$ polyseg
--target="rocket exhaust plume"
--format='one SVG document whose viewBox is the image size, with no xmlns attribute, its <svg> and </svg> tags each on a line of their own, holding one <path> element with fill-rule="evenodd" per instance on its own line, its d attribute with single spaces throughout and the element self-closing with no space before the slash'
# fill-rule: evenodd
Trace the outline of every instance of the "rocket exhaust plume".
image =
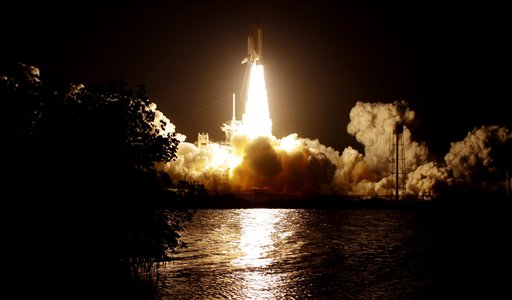
<svg viewBox="0 0 512 300">
<path fill-rule="evenodd" d="M 245 111 L 243 115 L 242 124 L 239 133 L 246 135 L 252 139 L 261 136 L 272 137 L 272 122 L 269 115 L 268 100 L 264 76 L 264 66 L 255 64 L 250 66 L 250 70 L 249 81 Z"/>
<path fill-rule="evenodd" d="M 245 112 L 242 119 L 242 125 L 238 130 L 238 134 L 246 135 L 252 139 L 261 136 L 272 137 L 272 122 L 269 115 L 268 100 L 264 74 L 264 68 L 262 64 L 262 30 L 259 22 L 255 22 L 252 32 L 248 35 L 248 55 L 242 60 L 242 64 L 247 64 L 249 75 L 247 84 L 245 97 L 246 101 L 245 106 Z"/>
</svg>

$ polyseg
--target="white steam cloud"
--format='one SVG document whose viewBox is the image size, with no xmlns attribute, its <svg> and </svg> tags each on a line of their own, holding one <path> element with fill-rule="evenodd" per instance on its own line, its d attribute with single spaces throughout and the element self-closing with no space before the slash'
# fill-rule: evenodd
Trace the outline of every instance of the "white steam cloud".
<svg viewBox="0 0 512 300">
<path fill-rule="evenodd" d="M 407 107 L 405 102 L 385 103 L 373 103 L 357 102 L 350 112 L 350 122 L 347 127 L 347 132 L 355 136 L 357 141 L 364 145 L 365 151 L 365 159 L 373 171 L 383 175 L 389 170 L 390 145 L 396 125 L 400 123 L 405 125 L 413 121 L 415 113 Z M 406 170 L 411 171 L 428 161 L 428 149 L 425 145 L 411 140 L 411 131 L 405 126 L 403 130 Z M 399 111 L 402 106 L 406 110 L 403 112 Z"/>
<path fill-rule="evenodd" d="M 465 182 L 471 185 L 493 190 L 499 189 L 506 184 L 504 175 L 506 166 L 510 166 L 510 158 L 512 147 L 512 134 L 507 128 L 494 125 L 475 128 L 461 141 L 452 143 L 449 153 L 444 158 L 448 166 L 452 169 L 455 180 Z"/>
<path fill-rule="evenodd" d="M 364 154 L 349 146 L 340 153 L 333 148 L 323 145 L 316 139 L 299 138 L 296 133 L 280 139 L 272 136 L 262 136 L 255 138 L 242 134 L 234 135 L 231 142 L 231 148 L 222 144 L 212 143 L 199 147 L 194 144 L 182 141 L 179 146 L 176 160 L 161 166 L 174 180 L 193 180 L 203 184 L 210 190 L 218 192 L 242 192 L 255 189 L 264 189 L 270 192 L 280 194 L 330 194 L 353 195 L 364 197 L 380 197 L 392 195 L 394 187 L 394 177 L 390 170 L 390 149 L 395 128 L 400 123 L 403 127 L 403 139 L 405 171 L 405 184 L 404 189 L 407 196 L 423 199 L 432 199 L 457 182 L 462 181 L 480 186 L 491 187 L 491 181 L 484 179 L 491 175 L 497 175 L 501 172 L 493 155 L 501 153 L 498 147 L 511 143 L 512 135 L 507 128 L 495 126 L 482 127 L 474 130 L 462 141 L 452 143 L 451 150 L 445 157 L 445 162 L 437 162 L 430 159 L 428 149 L 425 143 L 414 141 L 407 126 L 414 121 L 415 114 L 405 102 L 383 103 L 357 102 L 350 112 L 350 121 L 346 129 L 364 146 Z"/>
</svg>

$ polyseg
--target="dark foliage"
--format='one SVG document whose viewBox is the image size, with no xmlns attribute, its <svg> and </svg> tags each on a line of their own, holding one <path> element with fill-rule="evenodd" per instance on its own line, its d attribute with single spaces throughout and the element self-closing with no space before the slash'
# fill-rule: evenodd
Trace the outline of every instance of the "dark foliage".
<svg viewBox="0 0 512 300">
<path fill-rule="evenodd" d="M 188 197 L 198 197 L 196 185 L 184 185 L 172 192 L 165 189 L 170 181 L 166 174 L 154 169 L 155 162 L 166 162 L 174 159 L 178 143 L 173 133 L 165 133 L 166 122 L 158 120 L 142 85 L 133 91 L 126 88 L 124 83 L 119 81 L 88 87 L 71 85 L 65 89 L 46 87 L 40 79 L 36 68 L 18 64 L 18 68 L 0 79 L 0 99 L 2 107 L 2 135 L 4 139 L 1 161 L 5 187 L 3 201 L 3 228 L 9 228 L 8 243 L 9 252 L 20 262 L 16 269 L 30 266 L 29 260 L 35 262 L 35 272 L 48 279 L 41 281 L 41 290 L 58 291 L 64 297 L 66 288 L 84 289 L 91 293 L 108 288 L 112 290 L 126 282 L 131 282 L 154 271 L 159 262 L 167 260 L 167 254 L 180 245 L 179 236 L 180 224 L 190 218 L 192 211 L 174 209 L 176 203 Z"/>
</svg>

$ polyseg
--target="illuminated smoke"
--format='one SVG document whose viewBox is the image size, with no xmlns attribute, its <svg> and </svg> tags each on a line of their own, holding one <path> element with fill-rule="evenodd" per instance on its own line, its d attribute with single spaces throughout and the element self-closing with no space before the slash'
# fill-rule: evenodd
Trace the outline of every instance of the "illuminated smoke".
<svg viewBox="0 0 512 300">
<path fill-rule="evenodd" d="M 451 147 L 449 152 L 444 158 L 447 164 L 453 171 L 454 178 L 459 182 L 463 181 L 471 185 L 492 190 L 496 190 L 500 186 L 505 186 L 505 168 L 510 166 L 510 158 L 512 147 L 512 134 L 507 128 L 494 125 L 472 129 L 462 141 L 451 143 Z"/>
<path fill-rule="evenodd" d="M 488 144 L 502 144 L 511 140 L 511 134 L 507 129 L 493 126 L 476 129 L 463 141 L 452 144 L 452 148 L 445 158 L 447 165 L 429 160 L 429 151 L 425 144 L 413 140 L 407 125 L 414 121 L 415 114 L 404 101 L 391 103 L 377 103 L 357 102 L 350 112 L 350 121 L 346 129 L 364 146 L 364 154 L 351 147 L 346 147 L 341 154 L 333 148 L 323 145 L 316 139 L 299 138 L 295 133 L 279 139 L 272 135 L 272 123 L 269 115 L 263 70 L 262 65 L 251 65 L 247 101 L 241 123 L 224 124 L 223 129 L 228 128 L 230 133 L 230 145 L 211 143 L 200 146 L 185 142 L 185 136 L 181 137 L 176 160 L 161 166 L 175 180 L 191 180 L 204 184 L 208 190 L 219 192 L 240 192 L 262 189 L 278 194 L 337 194 L 367 197 L 380 197 L 392 195 L 394 183 L 390 168 L 391 145 L 396 124 L 403 126 L 403 145 L 406 171 L 405 190 L 407 195 L 425 199 L 433 198 L 446 188 L 454 184 L 454 179 L 474 181 L 484 168 L 488 174 L 496 173 L 491 155 L 500 152 L 491 150 Z"/>
<path fill-rule="evenodd" d="M 390 170 L 391 145 L 393 138 L 393 133 L 397 124 L 403 124 L 403 135 L 406 179 L 405 186 L 406 195 L 412 195 L 420 198 L 429 199 L 437 196 L 440 190 L 452 184 L 449 169 L 429 160 L 429 152 L 426 144 L 417 142 L 412 140 L 411 132 L 406 126 L 414 121 L 415 113 L 407 107 L 407 103 L 403 101 L 391 103 L 375 103 L 357 102 L 350 112 L 350 122 L 347 127 L 347 131 L 355 136 L 357 141 L 364 145 L 364 160 L 362 154 L 354 153 L 353 149 L 349 150 L 344 163 L 350 165 L 351 160 L 360 164 L 367 175 L 362 181 L 357 181 L 358 177 L 353 177 L 350 185 L 342 190 L 346 193 L 364 196 L 381 196 L 389 193 L 394 184 Z M 358 169 L 354 168 L 350 174 L 357 174 Z M 367 164 L 367 169 L 363 162 Z"/>
<path fill-rule="evenodd" d="M 430 199 L 435 197 L 447 187 L 453 185 L 453 180 L 449 168 L 441 166 L 434 162 L 429 162 L 418 167 L 407 175 L 406 188 L 407 195 L 413 195 L 425 199 Z"/>
<path fill-rule="evenodd" d="M 379 179 L 375 173 L 371 171 L 367 163 L 364 159 L 364 156 L 351 147 L 346 147 L 340 157 L 336 159 L 336 165 L 337 167 L 334 180 L 331 186 L 331 189 L 340 194 L 355 195 L 377 195 L 376 190 L 376 181 Z"/>
<path fill-rule="evenodd" d="M 229 169 L 231 156 L 228 150 L 223 148 L 218 143 L 212 143 L 200 148 L 193 144 L 186 142 L 181 142 L 178 147 L 177 155 L 177 159 L 160 167 L 166 171 L 174 180 L 192 180 L 204 184 L 207 188 L 212 189 L 218 185 L 225 185 L 229 184 Z M 229 186 L 219 186 L 220 190 L 226 191 L 230 190 Z"/>
<path fill-rule="evenodd" d="M 415 112 L 406 107 L 406 102 L 384 103 L 367 103 L 359 101 L 352 109 L 350 113 L 350 122 L 347 127 L 347 132 L 355 136 L 357 141 L 364 145 L 365 155 L 365 159 L 372 170 L 383 175 L 389 170 L 390 145 L 396 124 L 399 123 L 406 125 L 414 120 Z M 425 144 L 412 141 L 410 130 L 404 125 L 403 135 L 404 141 L 405 167 L 407 171 L 415 170 L 418 166 L 427 162 L 428 158 L 428 149 Z M 403 107 L 405 111 L 401 112 L 399 107 Z"/>
<path fill-rule="evenodd" d="M 244 154 L 242 162 L 235 168 L 232 179 L 232 184 L 236 190 L 244 190 L 254 188 L 260 188 L 279 193 L 289 193 L 293 194 L 298 193 L 316 193 L 327 187 L 331 183 L 336 167 L 325 153 L 321 152 L 309 147 L 306 140 L 298 140 L 296 133 L 282 139 L 263 137 L 256 138 L 243 146 Z"/>
<path fill-rule="evenodd" d="M 213 143 L 200 147 L 183 141 L 178 148 L 178 158 L 164 167 L 173 179 L 194 180 L 204 184 L 207 188 L 222 192 L 240 192 L 253 189 L 264 189 L 274 193 L 299 194 L 322 193 L 331 193 L 364 196 L 384 196 L 392 187 L 391 173 L 389 175 L 389 149 L 393 131 L 397 122 L 406 124 L 414 119 L 414 112 L 406 108 L 405 102 L 391 104 L 358 102 L 350 113 L 351 121 L 347 128 L 365 147 L 365 155 L 348 146 L 341 154 L 332 148 L 321 144 L 318 140 L 299 138 L 296 133 L 280 139 L 272 135 L 263 70 L 262 65 L 252 65 L 247 100 L 241 126 L 232 129 L 231 148 Z M 424 195 L 432 195 L 431 189 L 436 187 L 436 180 L 442 180 L 444 173 L 434 165 L 424 165 L 427 161 L 428 149 L 423 145 L 411 140 L 410 131 L 404 128 L 404 145 L 407 159 L 406 163 L 408 170 L 414 171 L 419 165 L 423 165 L 409 180 L 407 186 L 409 191 Z"/>
<path fill-rule="evenodd" d="M 146 109 L 154 113 L 154 121 L 152 124 L 152 129 L 153 133 L 156 133 L 164 135 L 168 135 L 174 133 L 175 133 L 175 125 L 172 123 L 170 121 L 161 111 L 157 110 L 157 105 L 154 103 L 150 103 L 148 107 Z M 180 141 L 184 141 L 184 136 L 180 135 L 182 134 L 177 134 L 176 138 Z M 166 124 L 164 125 L 161 124 Z"/>
</svg>

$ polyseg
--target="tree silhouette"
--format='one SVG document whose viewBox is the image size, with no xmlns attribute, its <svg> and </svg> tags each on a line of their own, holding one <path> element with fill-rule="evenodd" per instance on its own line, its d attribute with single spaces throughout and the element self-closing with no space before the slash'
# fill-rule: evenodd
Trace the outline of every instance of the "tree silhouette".
<svg viewBox="0 0 512 300">
<path fill-rule="evenodd" d="M 179 236 L 180 224 L 191 216 L 191 210 L 177 210 L 175 203 L 189 195 L 198 196 L 196 187 L 179 186 L 178 192 L 172 193 L 163 189 L 170 181 L 166 174 L 154 168 L 155 163 L 169 161 L 175 158 L 178 142 L 173 131 L 166 130 L 167 122 L 158 113 L 146 95 L 144 86 L 140 85 L 135 91 L 128 89 L 123 81 L 114 81 L 88 87 L 81 85 L 70 85 L 65 88 L 52 88 L 42 84 L 37 68 L 21 64 L 15 70 L 0 78 L 0 97 L 3 113 L 2 134 L 6 143 L 1 157 L 6 196 L 3 203 L 10 216 L 3 219 L 4 226 L 17 231 L 10 234 L 11 254 L 19 258 L 31 257 L 37 252 L 40 269 L 52 270 L 61 274 L 73 274 L 65 284 L 69 287 L 83 288 L 79 282 L 86 282 L 92 286 L 113 287 L 124 279 L 151 273 L 158 262 L 168 260 L 167 253 L 180 245 Z M 43 281 L 46 288 L 49 282 Z"/>
</svg>

